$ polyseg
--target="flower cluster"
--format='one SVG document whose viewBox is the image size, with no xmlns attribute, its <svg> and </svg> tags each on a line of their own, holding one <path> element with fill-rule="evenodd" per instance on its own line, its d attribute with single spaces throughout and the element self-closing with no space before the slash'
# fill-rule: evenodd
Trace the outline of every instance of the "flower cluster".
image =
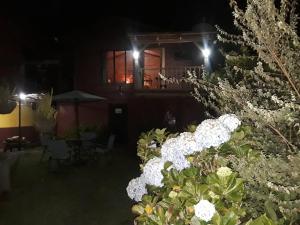
<svg viewBox="0 0 300 225">
<path fill-rule="evenodd" d="M 226 177 L 231 175 L 232 174 L 232 170 L 230 168 L 226 167 L 220 167 L 217 171 L 217 175 L 220 177 Z"/>
<path fill-rule="evenodd" d="M 158 157 L 156 157 L 151 159 L 145 164 L 142 176 L 144 176 L 144 180 L 146 184 L 152 185 L 156 186 L 161 187 L 163 186 L 162 182 L 163 176 L 161 172 L 161 171 L 164 167 L 164 165 L 165 161 Z"/>
<path fill-rule="evenodd" d="M 171 162 L 173 168 L 179 171 L 190 167 L 190 163 L 186 158 L 186 156 L 202 151 L 204 149 L 211 147 L 217 147 L 229 140 L 232 132 L 240 125 L 239 119 L 233 114 L 226 114 L 214 120 L 210 119 L 204 121 L 199 125 L 194 133 L 184 132 L 175 138 L 170 138 L 163 143 L 161 147 L 161 157 L 155 157 L 151 159 L 144 165 L 143 174 L 139 177 L 130 181 L 127 190 L 129 197 L 137 201 L 140 201 L 143 194 L 147 193 L 145 188 L 146 184 L 159 187 L 163 187 L 163 176 L 161 172 L 163 170 L 165 162 Z M 220 170 L 220 174 L 227 174 L 230 172 L 226 170 Z M 134 185 L 138 185 L 135 189 Z"/>
<path fill-rule="evenodd" d="M 144 177 L 142 176 L 131 180 L 128 185 L 126 189 L 129 197 L 134 200 L 137 201 L 141 201 L 144 194 L 147 194 L 147 190 L 145 186 L 145 184 Z"/>
<path fill-rule="evenodd" d="M 236 115 L 232 114 L 227 114 L 220 116 L 218 119 L 219 122 L 224 126 L 231 132 L 232 132 L 236 129 L 241 125 L 241 121 L 238 119 Z"/>
<path fill-rule="evenodd" d="M 197 145 L 201 148 L 217 147 L 226 142 L 230 139 L 231 133 L 232 132 L 241 124 L 240 120 L 233 114 L 226 114 L 214 120 L 210 119 L 203 121 L 197 128 L 194 134 Z"/>
<path fill-rule="evenodd" d="M 194 205 L 195 213 L 196 217 L 200 218 L 200 219 L 205 221 L 208 222 L 210 221 L 216 212 L 215 205 L 206 200 L 200 200 L 198 204 Z"/>
<path fill-rule="evenodd" d="M 186 159 L 182 151 L 181 152 L 181 147 L 184 147 L 180 142 L 178 138 L 170 138 L 172 139 L 168 139 L 162 146 L 161 151 L 162 160 L 172 162 L 173 166 L 178 170 L 181 171 L 182 169 L 190 167 L 190 164 Z"/>
</svg>

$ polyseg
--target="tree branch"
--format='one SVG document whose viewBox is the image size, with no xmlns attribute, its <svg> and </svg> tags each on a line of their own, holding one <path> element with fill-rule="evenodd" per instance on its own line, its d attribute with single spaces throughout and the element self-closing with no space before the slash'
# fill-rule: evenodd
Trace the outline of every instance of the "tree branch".
<svg viewBox="0 0 300 225">
<path fill-rule="evenodd" d="M 284 143 L 286 143 L 290 150 L 291 150 L 291 146 L 293 149 L 295 146 L 289 142 L 285 136 L 277 129 L 273 126 L 269 124 L 267 126 L 270 128 L 278 135 L 283 139 Z"/>
<path fill-rule="evenodd" d="M 275 61 L 283 73 L 284 75 L 288 80 L 288 81 L 296 93 L 298 97 L 299 98 L 300 98 L 300 94 L 294 83 L 291 78 L 288 72 L 281 61 L 277 56 L 273 50 L 269 48 L 266 44 L 266 47 L 270 53 L 272 57 Z"/>
</svg>

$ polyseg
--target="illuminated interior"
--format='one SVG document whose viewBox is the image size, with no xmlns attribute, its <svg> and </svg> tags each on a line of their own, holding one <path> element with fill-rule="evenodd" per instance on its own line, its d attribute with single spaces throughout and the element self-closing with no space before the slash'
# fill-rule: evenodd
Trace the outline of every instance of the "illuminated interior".
<svg viewBox="0 0 300 225">
<path fill-rule="evenodd" d="M 112 83 L 121 83 L 132 84 L 134 80 L 133 79 L 134 61 L 132 51 L 110 51 L 106 53 L 106 67 L 107 83 L 111 84 Z M 144 51 L 144 63 L 143 67 L 144 71 L 144 88 L 159 88 L 158 74 L 162 66 L 161 64 L 162 60 L 161 54 L 162 48 L 151 48 L 153 49 L 148 49 Z"/>
<path fill-rule="evenodd" d="M 162 49 L 160 48 L 151 48 L 153 49 L 148 49 L 144 51 L 144 87 L 147 88 L 159 88 L 159 84 L 158 75 L 162 67 L 162 60 L 161 53 Z"/>
<path fill-rule="evenodd" d="M 107 82 L 110 83 L 124 83 L 129 84 L 133 83 L 133 67 L 134 59 L 133 61 L 132 51 L 110 51 L 106 53 L 106 66 Z"/>
</svg>

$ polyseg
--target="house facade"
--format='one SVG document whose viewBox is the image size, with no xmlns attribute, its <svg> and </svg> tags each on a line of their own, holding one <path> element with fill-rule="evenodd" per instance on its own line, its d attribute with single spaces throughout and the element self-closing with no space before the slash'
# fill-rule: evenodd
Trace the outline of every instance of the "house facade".
<svg viewBox="0 0 300 225">
<path fill-rule="evenodd" d="M 134 149 L 138 137 L 141 132 L 155 128 L 161 128 L 170 126 L 170 129 L 178 130 L 182 129 L 192 122 L 198 122 L 204 119 L 204 109 L 202 105 L 194 100 L 190 94 L 192 87 L 182 82 L 175 84 L 168 83 L 161 79 L 159 74 L 169 77 L 182 78 L 190 71 L 201 77 L 204 60 L 201 54 L 201 47 L 212 44 L 215 37 L 215 32 L 193 32 L 189 33 L 164 33 L 130 34 L 126 45 L 110 44 L 106 46 L 87 45 L 78 49 L 75 59 L 75 67 L 74 88 L 107 98 L 106 103 L 91 103 L 80 106 L 81 123 L 109 127 L 109 132 L 117 134 L 117 141 L 127 143 Z M 59 121 L 64 121 L 58 129 L 58 133 L 63 134 L 72 123 L 70 115 L 73 107 L 65 105 L 60 110 L 66 112 L 59 115 Z M 168 122 L 168 115 L 174 119 L 175 123 L 171 126 Z"/>
</svg>

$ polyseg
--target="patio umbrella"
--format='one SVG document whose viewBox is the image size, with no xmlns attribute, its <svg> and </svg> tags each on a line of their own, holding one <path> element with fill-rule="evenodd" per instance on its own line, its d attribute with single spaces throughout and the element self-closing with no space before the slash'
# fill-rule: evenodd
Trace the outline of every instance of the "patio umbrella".
<svg viewBox="0 0 300 225">
<path fill-rule="evenodd" d="M 53 99 L 54 102 L 68 103 L 72 103 L 74 104 L 75 114 L 76 124 L 77 136 L 79 139 L 79 103 L 84 102 L 94 102 L 106 100 L 106 98 L 80 91 L 76 90 L 68 92 L 67 92 L 57 95 L 54 96 Z"/>
</svg>

